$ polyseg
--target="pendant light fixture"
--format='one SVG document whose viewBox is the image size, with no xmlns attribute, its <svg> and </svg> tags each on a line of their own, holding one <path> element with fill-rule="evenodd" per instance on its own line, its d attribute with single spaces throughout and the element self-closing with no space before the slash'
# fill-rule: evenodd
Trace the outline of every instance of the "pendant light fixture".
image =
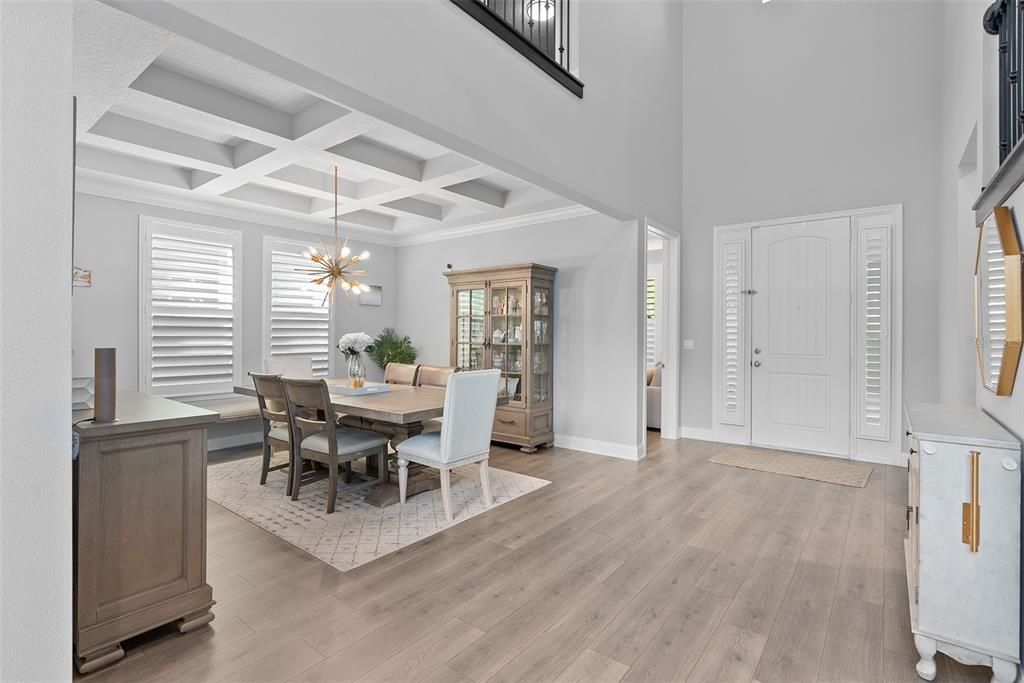
<svg viewBox="0 0 1024 683">
<path fill-rule="evenodd" d="M 339 206 L 339 169 L 335 165 L 333 170 L 334 192 L 334 241 L 329 251 L 320 239 L 320 250 L 315 247 L 311 247 L 303 251 L 303 255 L 311 260 L 312 264 L 309 268 L 300 268 L 296 271 L 312 276 L 311 283 L 318 286 L 326 286 L 327 290 L 324 299 L 324 304 L 329 300 L 334 303 L 336 290 L 340 288 L 347 295 L 370 292 L 370 287 L 352 276 L 367 275 L 366 270 L 355 270 L 354 267 L 370 258 L 370 251 L 364 251 L 357 255 L 351 255 L 351 250 L 348 245 L 348 240 L 340 241 L 338 234 Z"/>
</svg>

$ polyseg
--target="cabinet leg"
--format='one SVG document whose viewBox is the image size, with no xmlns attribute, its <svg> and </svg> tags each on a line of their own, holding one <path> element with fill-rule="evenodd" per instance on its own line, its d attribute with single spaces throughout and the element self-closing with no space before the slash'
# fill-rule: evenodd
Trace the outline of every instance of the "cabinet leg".
<svg viewBox="0 0 1024 683">
<path fill-rule="evenodd" d="M 119 643 L 111 647 L 82 655 L 78 655 L 75 659 L 76 667 L 80 674 L 87 674 L 107 666 L 123 658 L 125 653 Z"/>
<path fill-rule="evenodd" d="M 1013 683 L 1017 677 L 1017 665 L 1012 662 L 993 657 L 992 664 L 992 669 L 993 673 L 991 679 L 991 683 Z"/>
<path fill-rule="evenodd" d="M 213 621 L 215 616 L 211 610 L 207 609 L 184 616 L 175 622 L 175 626 L 180 633 L 187 633 Z"/>
<path fill-rule="evenodd" d="M 538 449 L 534 446 L 525 446 L 520 449 L 522 453 L 531 454 L 536 453 Z"/>
<path fill-rule="evenodd" d="M 929 681 L 934 680 L 937 670 L 936 664 L 934 659 L 938 645 L 934 639 L 920 635 L 915 635 L 914 638 L 915 645 L 921 658 L 916 666 L 916 670 L 920 678 Z"/>
</svg>

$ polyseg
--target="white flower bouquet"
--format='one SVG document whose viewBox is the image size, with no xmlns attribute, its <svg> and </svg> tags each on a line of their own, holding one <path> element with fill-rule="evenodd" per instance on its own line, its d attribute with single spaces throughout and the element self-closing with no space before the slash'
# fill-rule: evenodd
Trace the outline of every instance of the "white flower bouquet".
<svg viewBox="0 0 1024 683">
<path fill-rule="evenodd" d="M 339 341 L 337 347 L 344 355 L 350 357 L 357 356 L 366 351 L 372 351 L 372 338 L 365 333 L 361 332 L 344 334 Z"/>
</svg>

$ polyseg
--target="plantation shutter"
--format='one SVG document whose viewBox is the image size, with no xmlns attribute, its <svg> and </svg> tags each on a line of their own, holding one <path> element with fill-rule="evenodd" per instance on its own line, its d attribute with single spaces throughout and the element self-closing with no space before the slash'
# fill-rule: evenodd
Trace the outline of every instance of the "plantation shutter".
<svg viewBox="0 0 1024 683">
<path fill-rule="evenodd" d="M 143 233 L 145 250 L 143 293 L 146 298 L 141 328 L 143 335 L 142 383 L 144 391 L 167 397 L 207 396 L 233 393 L 238 335 L 236 288 L 237 233 L 168 223 L 146 222 Z"/>
<path fill-rule="evenodd" d="M 303 256 L 300 251 L 276 242 L 270 247 L 269 332 L 270 336 L 269 353 L 270 357 L 308 357 L 312 359 L 314 377 L 326 377 L 329 373 L 331 347 L 330 304 L 325 301 L 326 287 L 311 284 L 309 275 L 297 271 L 309 267 L 309 259 Z"/>
<path fill-rule="evenodd" d="M 650 367 L 654 366 L 657 361 L 657 330 L 656 307 L 656 278 L 649 276 L 646 282 L 646 343 L 645 352 L 646 366 Z"/>
<path fill-rule="evenodd" d="M 857 351 L 857 375 L 859 403 L 858 437 L 885 441 L 890 438 L 889 420 L 890 414 L 891 372 L 890 329 L 891 287 L 890 230 L 888 225 L 872 226 L 863 224 L 882 219 L 871 216 L 857 219 L 859 238 L 858 332 L 862 335 Z"/>
<path fill-rule="evenodd" d="M 721 375 L 717 380 L 720 384 L 718 388 L 720 424 L 744 425 L 746 416 L 746 365 L 748 361 L 745 346 L 746 304 L 743 291 L 745 286 L 747 237 L 746 233 L 737 235 L 732 234 L 725 237 L 720 245 L 717 265 L 719 281 L 719 347 Z"/>
</svg>

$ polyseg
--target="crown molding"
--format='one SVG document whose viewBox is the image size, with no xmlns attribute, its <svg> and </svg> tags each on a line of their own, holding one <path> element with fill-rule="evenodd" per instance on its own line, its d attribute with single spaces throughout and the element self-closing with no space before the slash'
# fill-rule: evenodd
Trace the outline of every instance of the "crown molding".
<svg viewBox="0 0 1024 683">
<path fill-rule="evenodd" d="M 459 228 L 437 230 L 426 233 L 411 235 L 398 235 L 395 239 L 395 246 L 402 247 L 448 240 L 530 226 L 555 221 L 597 214 L 596 210 L 580 205 L 575 205 L 524 215 L 497 219 Z"/>
</svg>

